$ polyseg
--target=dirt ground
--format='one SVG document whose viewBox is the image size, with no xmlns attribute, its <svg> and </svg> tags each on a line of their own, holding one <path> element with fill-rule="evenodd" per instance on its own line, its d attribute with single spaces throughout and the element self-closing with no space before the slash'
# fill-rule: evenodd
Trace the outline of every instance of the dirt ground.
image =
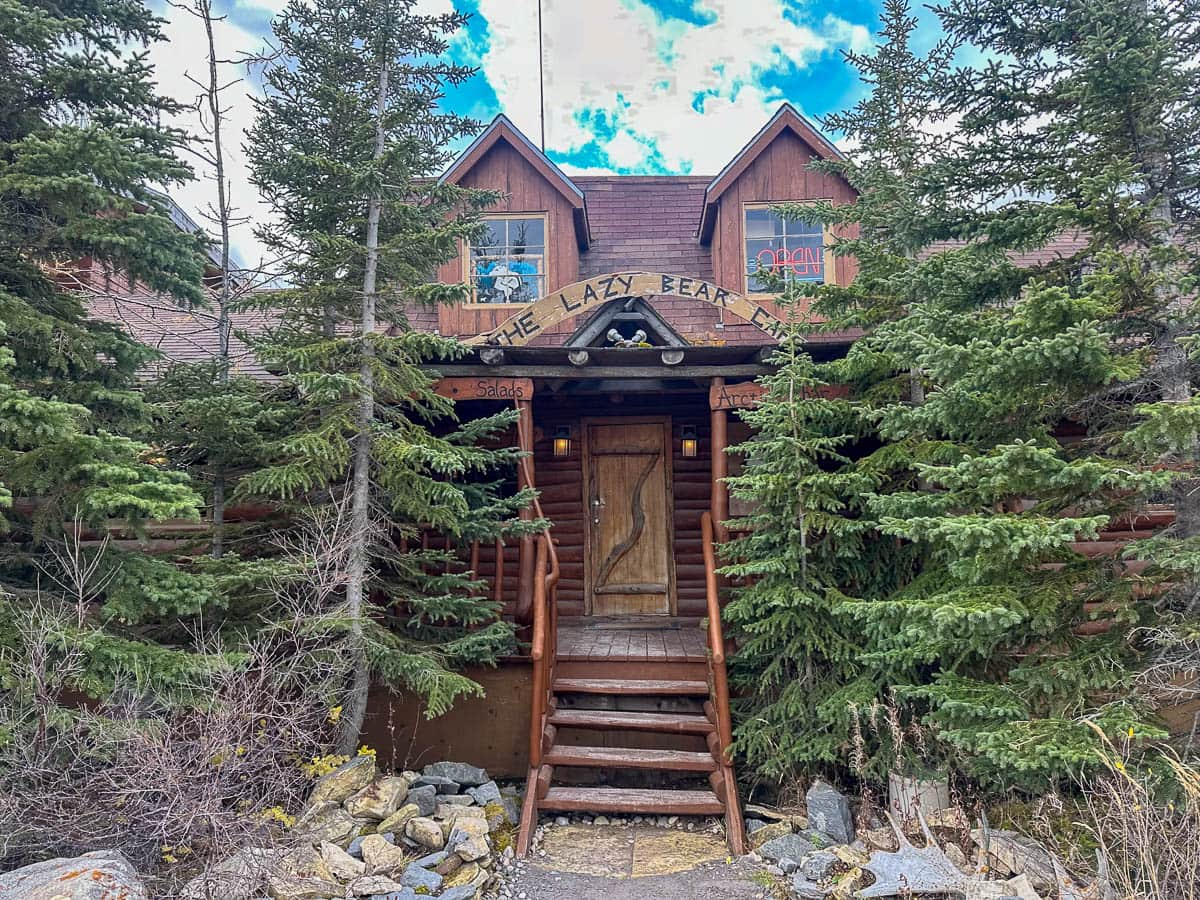
<svg viewBox="0 0 1200 900">
<path fill-rule="evenodd" d="M 501 896 L 518 900 L 704 900 L 708 898 L 730 898 L 734 900 L 760 900 L 774 896 L 760 869 L 745 861 L 731 860 L 722 839 L 711 834 L 644 826 L 623 827 L 617 826 L 571 825 L 549 829 L 540 847 L 508 882 Z"/>
</svg>

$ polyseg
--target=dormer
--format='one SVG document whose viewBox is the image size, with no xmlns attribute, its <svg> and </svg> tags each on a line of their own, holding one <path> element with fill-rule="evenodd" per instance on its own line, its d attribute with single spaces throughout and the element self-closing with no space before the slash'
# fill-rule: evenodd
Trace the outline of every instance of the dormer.
<svg viewBox="0 0 1200 900">
<path fill-rule="evenodd" d="M 442 334 L 471 334 L 487 328 L 493 319 L 506 317 L 515 308 L 579 279 L 579 253 L 587 249 L 590 239 L 584 193 L 539 149 L 520 132 L 506 116 L 500 115 L 488 126 L 442 175 L 441 182 L 502 192 L 505 196 L 484 214 L 485 235 L 471 247 L 464 243 L 459 256 L 439 269 L 439 280 L 445 283 L 467 282 L 472 288 L 472 299 L 463 310 L 444 310 L 438 320 Z"/>
<path fill-rule="evenodd" d="M 855 262 L 847 258 L 835 259 L 830 251 L 832 235 L 818 223 L 801 220 L 784 220 L 771 210 L 771 205 L 786 202 L 804 203 L 825 200 L 835 203 L 853 203 L 856 191 L 842 178 L 810 170 L 809 165 L 815 159 L 843 159 L 842 153 L 790 104 L 784 103 L 766 124 L 706 187 L 697 234 L 700 243 L 711 247 L 714 279 L 722 288 L 754 295 L 767 293 L 767 288 L 754 274 L 761 267 L 774 269 L 789 278 L 846 285 L 854 277 Z"/>
</svg>

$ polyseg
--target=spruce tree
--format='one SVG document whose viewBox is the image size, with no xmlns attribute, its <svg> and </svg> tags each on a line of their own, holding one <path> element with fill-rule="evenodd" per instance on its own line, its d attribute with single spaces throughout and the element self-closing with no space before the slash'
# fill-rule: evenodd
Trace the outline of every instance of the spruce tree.
<svg viewBox="0 0 1200 900">
<path fill-rule="evenodd" d="M 917 489 L 876 495 L 869 505 L 883 532 L 913 542 L 926 558 L 920 577 L 888 598 L 854 608 L 873 646 L 869 662 L 893 669 L 897 692 L 917 703 L 974 774 L 999 783 L 1036 787 L 1097 763 L 1094 723 L 1109 735 L 1159 735 L 1133 685 L 1138 653 L 1130 629 L 1147 618 L 1144 578 L 1112 558 L 1086 558 L 1073 547 L 1112 523 L 1127 522 L 1171 481 L 1170 473 L 1117 458 L 1129 441 L 1115 435 L 1151 384 L 1166 397 L 1163 375 L 1189 313 L 1181 276 L 1187 267 L 1163 223 L 1161 194 L 1175 178 L 1174 198 L 1187 195 L 1188 151 L 1171 158 L 1181 166 L 1158 185 L 1138 153 L 1192 118 L 1195 95 L 1183 49 L 1195 31 L 1164 11 L 1126 4 L 962 2 L 941 11 L 952 39 L 970 42 L 995 62 L 958 72 L 938 95 L 944 111 L 962 118 L 941 159 L 918 179 L 919 191 L 939 198 L 931 236 L 963 242 L 924 254 L 917 271 L 932 290 L 874 333 L 876 347 L 922 372 L 928 388 L 921 404 L 889 403 L 875 411 L 882 439 L 939 447 L 939 458 L 917 463 Z M 1088 638 L 1079 632 L 1098 611 L 1112 627 Z M 1054 241 L 1064 235 L 1080 238 L 1074 251 L 1056 255 Z M 1180 394 L 1169 409 L 1174 422 L 1190 404 Z"/>
<path fill-rule="evenodd" d="M 987 233 L 990 240 L 1004 247 L 1036 246 L 1048 234 L 1065 230 L 1082 236 L 1083 247 L 1051 269 L 1054 283 L 1077 285 L 1081 268 L 1092 273 L 1087 290 L 1103 312 L 1104 328 L 1124 358 L 1124 377 L 1084 398 L 1071 412 L 1088 430 L 1089 448 L 1139 467 L 1158 467 L 1178 473 L 1168 495 L 1177 517 L 1173 526 L 1153 539 L 1132 544 L 1127 555 L 1145 563 L 1143 594 L 1159 593 L 1158 611 L 1182 621 L 1178 642 L 1168 639 L 1158 660 L 1196 674 L 1196 646 L 1190 636 L 1200 576 L 1200 483 L 1195 476 L 1200 440 L 1195 391 L 1196 278 L 1200 271 L 1197 240 L 1200 205 L 1200 151 L 1194 138 L 1200 123 L 1200 74 L 1194 64 L 1200 45 L 1200 5 L 1193 0 L 1105 0 L 1099 3 L 950 3 L 942 14 L 947 27 L 971 42 L 1000 51 L 1007 61 L 962 76 L 948 99 L 964 112 L 964 127 L 969 136 L 987 136 L 1004 150 L 982 145 L 965 148 L 945 180 L 956 192 L 994 197 L 1014 194 L 1030 198 L 1003 211 L 977 210 L 963 223 L 965 233 Z"/>
<path fill-rule="evenodd" d="M 840 612 L 849 593 L 879 594 L 893 587 L 897 569 L 886 546 L 874 540 L 871 521 L 863 516 L 862 498 L 875 486 L 871 476 L 856 469 L 851 455 L 862 424 L 848 400 L 829 398 L 817 367 L 804 350 L 801 329 L 795 325 L 769 361 L 779 369 L 759 380 L 767 390 L 758 407 L 739 413 L 754 431 L 754 438 L 730 451 L 746 454 L 743 474 L 728 479 L 731 495 L 749 502 L 752 512 L 730 523 L 735 537 L 722 548 L 729 562 L 720 572 L 734 579 L 733 596 L 723 612 L 738 652 L 731 657 L 731 680 L 737 688 L 735 747 L 757 775 L 792 784 L 805 772 L 842 763 L 854 728 L 854 709 L 870 705 L 879 691 L 878 680 L 859 661 L 864 648 L 854 620 Z M 800 298 L 794 287 L 785 292 L 784 302 L 794 304 Z"/>
<path fill-rule="evenodd" d="M 104 528 L 114 518 L 137 528 L 149 519 L 196 518 L 199 500 L 182 473 L 169 469 L 152 439 L 152 420 L 135 378 L 154 354 L 113 325 L 91 320 L 78 290 L 81 268 L 142 284 L 169 302 L 200 303 L 204 259 L 199 240 L 175 227 L 148 184 L 173 185 L 189 175 L 176 155 L 184 136 L 159 124 L 175 105 L 157 93 L 146 59 L 146 46 L 161 38 L 160 23 L 141 3 L 34 2 L 5 5 L 0 12 L 0 38 L 5 48 L 0 69 L 0 396 L 0 506 L 7 506 L 2 598 L 5 650 L 24 636 L 36 605 L 72 604 L 72 616 L 57 638 L 56 653 L 82 653 L 81 669 L 73 687 L 102 698 L 120 676 L 136 675 L 139 690 L 168 691 L 184 672 L 205 665 L 182 647 L 161 644 L 138 626 L 182 609 L 196 610 L 208 595 L 170 563 L 135 553 L 112 554 L 98 570 L 86 550 L 76 555 L 79 531 Z M 126 559 L 145 578 L 138 591 L 121 596 L 122 582 L 103 575 Z M 73 582 L 46 550 L 64 547 L 92 583 Z"/>
<path fill-rule="evenodd" d="M 753 532 L 727 549 L 741 563 L 726 570 L 748 577 L 748 586 L 737 589 L 726 613 L 740 649 L 733 662 L 734 677 L 747 688 L 739 704 L 739 747 L 753 768 L 772 778 L 845 761 L 855 742 L 857 721 L 876 702 L 889 700 L 889 687 L 914 675 L 910 666 L 898 670 L 869 661 L 873 649 L 849 609 L 891 594 L 910 580 L 920 560 L 919 548 L 882 536 L 864 500 L 871 495 L 913 488 L 917 462 L 938 460 L 944 446 L 921 438 L 883 442 L 877 431 L 878 408 L 923 400 L 924 377 L 912 359 L 873 339 L 874 329 L 901 318 L 930 291 L 932 278 L 918 258 L 939 221 L 937 208 L 922 191 L 922 175 L 937 158 L 944 123 L 937 104 L 937 87 L 947 74 L 954 45 L 942 42 L 922 57 L 909 46 L 916 26 L 905 0 L 888 0 L 881 21 L 881 44 L 873 54 L 847 54 L 869 91 L 852 109 L 826 118 L 822 124 L 843 134 L 855 148 L 845 157 L 816 163 L 813 167 L 847 181 L 859 194 L 853 204 L 782 204 L 775 209 L 781 216 L 822 222 L 834 236 L 833 254 L 855 258 L 859 272 L 849 285 L 777 284 L 791 309 L 810 299 L 817 319 L 796 331 L 777 359 L 780 374 L 763 380 L 769 389 L 758 409 L 741 414 L 759 430 L 757 439 L 737 449 L 747 453 L 745 474 L 731 481 L 733 493 L 757 504 L 755 514 L 742 523 Z M 843 358 L 815 366 L 797 345 L 809 331 L 842 332 L 865 330 Z M 892 757 L 876 743 L 857 747 L 855 767 L 879 776 Z M 832 397 L 819 386 L 834 382 L 847 396 Z M 798 496 L 786 486 L 813 480 Z"/>
<path fill-rule="evenodd" d="M 273 26 L 282 55 L 266 72 L 267 89 L 250 139 L 253 177 L 278 219 L 261 233 L 266 245 L 288 260 L 286 276 L 292 286 L 269 297 L 281 320 L 261 350 L 294 389 L 295 425 L 272 449 L 271 464 L 241 480 L 238 493 L 313 503 L 336 502 L 351 518 L 356 541 L 345 584 L 346 652 L 354 671 L 338 742 L 343 752 L 353 749 L 365 714 L 370 677 L 424 695 L 431 713 L 440 713 L 461 693 L 480 690 L 453 667 L 491 661 L 514 646 L 512 630 L 453 556 L 466 544 L 541 526 L 516 520 L 516 511 L 531 500 L 527 492 L 504 497 L 501 482 L 518 455 L 498 442 L 515 421 L 513 412 L 457 424 L 451 402 L 437 395 L 425 364 L 462 354 L 456 342 L 411 330 L 404 311 L 413 304 L 463 301 L 465 286 L 432 284 L 433 273 L 478 229 L 478 215 L 497 195 L 441 183 L 435 178 L 448 161 L 447 143 L 478 128 L 475 122 L 442 109 L 443 88 L 467 78 L 472 70 L 443 60 L 448 36 L 466 20 L 461 14 L 420 16 L 412 0 L 372 0 L 314 5 L 294 0 Z M 452 550 L 420 549 L 422 529 L 449 537 Z"/>
</svg>

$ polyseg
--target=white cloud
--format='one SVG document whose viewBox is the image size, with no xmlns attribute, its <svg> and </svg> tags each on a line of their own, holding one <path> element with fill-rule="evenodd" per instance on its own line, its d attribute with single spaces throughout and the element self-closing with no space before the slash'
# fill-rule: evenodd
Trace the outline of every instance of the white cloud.
<svg viewBox="0 0 1200 900">
<path fill-rule="evenodd" d="M 220 82 L 227 84 L 243 78 L 221 94 L 227 117 L 223 133 L 227 175 L 235 215 L 247 220 L 234 225 L 232 233 L 234 251 L 244 264 L 256 267 L 267 253 L 254 234 L 254 225 L 270 221 L 270 212 L 249 180 L 249 165 L 245 150 L 246 134 L 255 116 L 250 96 L 262 92 L 242 67 L 227 62 L 221 66 Z M 182 103 L 195 106 L 200 89 L 190 78 L 207 83 L 207 42 L 202 21 L 174 4 L 155 10 L 166 19 L 165 40 L 150 47 L 150 56 L 161 91 Z M 195 157 L 187 156 L 198 178 L 193 182 L 168 188 L 173 199 L 205 229 L 215 235 L 219 228 L 206 217 L 216 204 L 215 173 Z M 255 34 L 236 24 L 226 15 L 213 23 L 218 58 L 232 60 L 264 48 L 266 34 Z M 413 12 L 432 16 L 454 11 L 453 0 L 418 0 Z M 287 0 L 235 0 L 238 6 L 278 14 L 287 6 Z M 195 135 L 203 135 L 201 119 L 193 108 L 175 122 Z M 466 33 L 460 30 L 454 39 Z"/>
<path fill-rule="evenodd" d="M 167 40 L 152 46 L 150 52 L 160 90 L 181 102 L 195 107 L 201 89 L 192 79 L 208 82 L 207 41 L 202 21 L 175 5 L 163 11 Z M 235 215 L 262 222 L 269 218 L 267 209 L 259 200 L 257 191 L 249 182 L 249 168 L 244 147 L 246 130 L 252 124 L 254 111 L 249 95 L 258 89 L 248 79 L 232 84 L 246 73 L 241 67 L 226 62 L 219 67 L 219 76 L 223 84 L 231 84 L 222 94 L 227 120 L 224 124 L 222 137 L 226 160 L 226 174 Z M 210 166 L 192 156 L 187 156 L 198 179 L 181 186 L 170 186 L 169 191 L 174 200 L 210 233 L 217 233 L 217 227 L 205 217 L 216 205 L 215 174 Z M 219 59 L 232 60 L 263 47 L 263 39 L 238 26 L 225 17 L 214 22 L 214 38 Z M 246 265 L 256 265 L 264 253 L 249 222 L 240 222 L 232 229 L 232 242 L 236 253 Z M 176 123 L 196 135 L 203 135 L 201 117 L 194 108 L 181 115 Z"/>
<path fill-rule="evenodd" d="M 548 146 L 565 153 L 581 149 L 603 132 L 601 166 L 564 167 L 578 174 L 604 171 L 603 163 L 620 170 L 642 170 L 656 166 L 671 172 L 716 173 L 760 127 L 785 98 L 803 106 L 803 97 L 788 97 L 762 85 L 766 73 L 790 67 L 805 68 L 817 57 L 847 48 L 866 50 L 872 41 L 869 30 L 830 13 L 805 25 L 795 19 L 796 0 L 694 0 L 694 8 L 707 25 L 660 19 L 645 0 L 542 0 Z M 456 58 L 479 66 L 498 97 L 500 109 L 536 142 L 539 132 L 537 0 L 478 0 L 480 17 L 486 21 L 488 40 L 478 40 L 462 30 L 451 39 Z M 182 101 L 194 102 L 198 90 L 186 75 L 207 78 L 203 24 L 175 6 L 162 6 L 169 40 L 150 49 L 162 90 Z M 269 219 L 250 182 L 243 135 L 254 119 L 249 96 L 258 86 L 245 80 L 224 93 L 230 112 L 225 134 L 232 194 L 239 211 L 260 223 Z M 215 24 L 219 52 L 226 59 L 262 47 L 264 38 L 226 18 Z M 210 174 L 197 164 L 200 181 L 172 190 L 173 197 L 198 220 L 216 193 Z M 234 229 L 235 249 L 247 264 L 256 262 L 263 252 L 248 223 Z M 287 0 L 225 0 L 243 9 L 278 13 Z M 419 0 L 416 11 L 430 15 L 451 11 L 457 0 Z M 245 74 L 232 66 L 226 66 L 225 82 Z M 182 123 L 195 131 L 199 121 L 192 113 Z M 463 110 L 480 116 L 491 111 Z"/>
<path fill-rule="evenodd" d="M 564 152 L 577 150 L 596 138 L 590 121 L 578 118 L 581 111 L 600 115 L 617 130 L 604 149 L 614 167 L 633 168 L 649 163 L 655 150 L 667 170 L 715 173 L 760 128 L 782 100 L 791 99 L 761 86 L 764 73 L 791 65 L 803 69 L 818 55 L 846 48 L 865 49 L 872 42 L 869 29 L 826 14 L 816 27 L 798 23 L 784 13 L 793 6 L 786 0 L 695 0 L 694 8 L 709 24 L 697 25 L 674 20 L 663 23 L 642 0 L 543 0 L 546 126 L 548 147 Z M 506 114 L 531 137 L 539 134 L 536 0 L 478 0 L 492 39 L 479 61 Z M 700 109 L 695 109 L 696 95 L 704 95 Z"/>
</svg>

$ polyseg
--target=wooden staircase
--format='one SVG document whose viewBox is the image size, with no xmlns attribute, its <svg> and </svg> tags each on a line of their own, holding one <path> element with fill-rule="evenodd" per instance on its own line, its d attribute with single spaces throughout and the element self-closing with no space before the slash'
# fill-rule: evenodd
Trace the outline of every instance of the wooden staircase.
<svg viewBox="0 0 1200 900">
<path fill-rule="evenodd" d="M 740 855 L 746 848 L 732 762 L 727 750 L 732 740 L 710 517 L 704 517 L 709 617 L 704 641 L 693 654 L 636 658 L 567 652 L 559 656 L 555 593 L 557 575 L 552 543 L 544 537 L 537 556 L 532 650 L 534 677 L 529 773 L 516 849 L 519 856 L 527 855 L 541 811 L 663 815 L 723 815 L 730 849 Z M 692 620 L 694 640 L 699 641 L 699 621 Z"/>
<path fill-rule="evenodd" d="M 607 662 L 560 660 L 543 736 L 544 792 L 537 802 L 539 809 L 554 811 L 581 811 L 660 815 L 722 815 L 725 811 L 722 767 L 711 704 L 704 703 L 710 695 L 706 662 Z M 619 708 L 632 700 L 644 707 L 680 705 L 690 700 L 695 710 L 671 712 Z M 666 782 L 698 782 L 680 787 L 611 786 L 651 781 Z M 582 786 L 575 783 L 583 780 L 599 783 Z"/>
</svg>

